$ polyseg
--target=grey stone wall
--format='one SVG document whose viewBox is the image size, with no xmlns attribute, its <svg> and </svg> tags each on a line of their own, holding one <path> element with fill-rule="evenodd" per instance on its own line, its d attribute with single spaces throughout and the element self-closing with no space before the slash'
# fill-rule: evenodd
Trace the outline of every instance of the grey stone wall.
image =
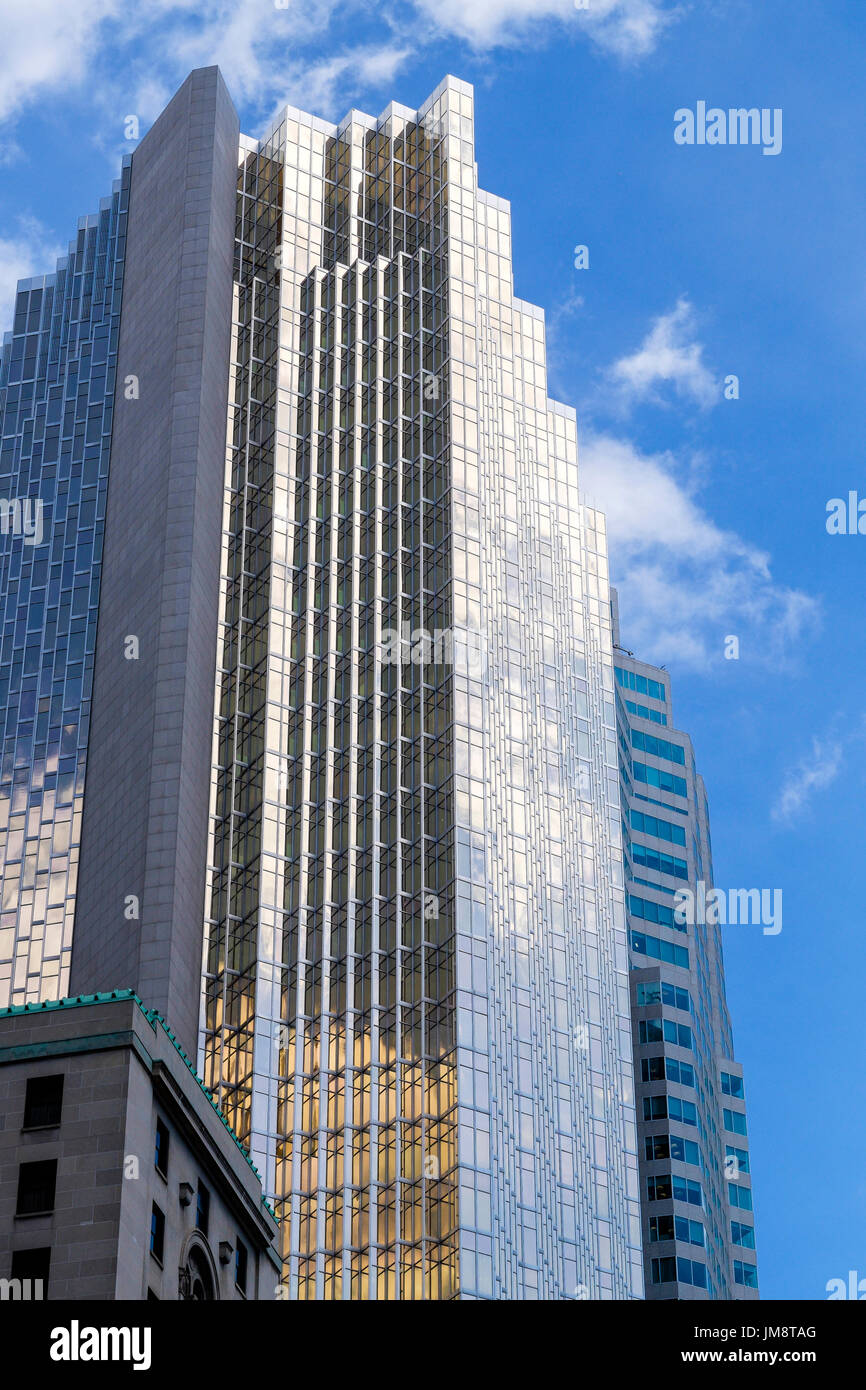
<svg viewBox="0 0 866 1390">
<path fill-rule="evenodd" d="M 200 984 L 230 345 L 238 138 L 238 118 L 218 68 L 193 71 L 133 155 L 127 244 L 85 799 L 70 986 L 71 994 L 130 987 L 167 1016 L 188 1054 L 195 1056 Z M 138 659 L 128 659 L 131 637 L 138 642 Z"/>
<path fill-rule="evenodd" d="M 235 1284 L 234 1252 L 240 1237 L 248 1251 L 246 1299 L 273 1300 L 281 1271 L 274 1247 L 278 1226 L 261 1202 L 261 1182 L 165 1031 L 151 1022 L 133 999 L 67 1005 L 52 1011 L 0 1013 L 0 1280 L 10 1278 L 13 1251 L 51 1248 L 48 1300 L 146 1300 L 149 1290 L 161 1300 L 179 1299 L 179 1271 L 195 1246 L 203 1253 L 221 1300 L 242 1298 Z M 25 1217 L 16 1213 L 19 1164 L 49 1159 L 58 1161 L 54 1210 Z M 33 1076 L 64 1077 L 61 1123 L 41 1129 L 23 1130 L 27 1081 Z M 200 1179 L 210 1191 L 210 1223 L 206 1239 L 196 1229 L 195 1197 L 182 1201 L 181 1183 L 195 1193 Z M 164 1257 L 158 1262 L 150 1252 L 151 1209 L 155 1201 L 165 1216 Z M 166 1123 L 170 1136 L 166 1176 L 154 1168 L 154 1145 L 157 1116 Z M 232 1247 L 222 1262 L 220 1244 Z"/>
</svg>

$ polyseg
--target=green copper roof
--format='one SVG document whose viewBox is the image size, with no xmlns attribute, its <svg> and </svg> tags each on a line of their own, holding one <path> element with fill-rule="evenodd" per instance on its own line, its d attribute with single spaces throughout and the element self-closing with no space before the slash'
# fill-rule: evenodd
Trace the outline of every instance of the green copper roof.
<svg viewBox="0 0 866 1390">
<path fill-rule="evenodd" d="M 11 1016 L 53 1011 L 109 1002 L 134 1001 L 153 1028 L 159 1025 L 172 1044 L 260 1183 L 262 1177 L 253 1162 L 248 1151 L 239 1139 L 214 1099 L 213 1094 L 198 1075 L 192 1063 L 164 1018 L 157 1010 L 147 1008 L 140 997 L 131 988 L 13 1006 L 0 1009 L 0 1018 Z M 276 1221 L 275 1212 L 268 1201 L 262 1196 L 262 1203 Z"/>
</svg>

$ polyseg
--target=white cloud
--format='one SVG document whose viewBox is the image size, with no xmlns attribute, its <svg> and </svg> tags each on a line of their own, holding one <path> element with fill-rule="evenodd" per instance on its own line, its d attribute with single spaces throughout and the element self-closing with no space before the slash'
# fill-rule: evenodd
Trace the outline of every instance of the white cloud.
<svg viewBox="0 0 866 1390">
<path fill-rule="evenodd" d="M 724 638 L 738 636 L 741 660 L 778 663 L 790 659 L 818 622 L 819 606 L 811 596 L 774 582 L 768 556 L 732 532 L 717 527 L 696 498 L 695 470 L 684 469 L 670 453 L 645 455 L 629 440 L 584 431 L 580 439 L 580 486 L 589 501 L 606 513 L 614 579 L 619 591 L 624 643 L 655 662 L 675 660 L 684 666 L 703 670 L 723 658 Z"/>
<path fill-rule="evenodd" d="M 480 49 L 521 41 L 529 35 L 542 36 L 542 26 L 580 24 L 599 46 L 627 60 L 642 57 L 653 49 L 662 31 L 672 20 L 675 12 L 662 0 L 589 0 L 588 9 L 578 8 L 573 0 L 415 0 L 415 8 L 425 14 L 436 31 L 462 38 Z"/>
<path fill-rule="evenodd" d="M 68 87 L 82 80 L 99 40 L 99 31 L 105 20 L 122 9 L 122 0 L 76 0 L 73 4 L 60 0 L 2 0 L 2 42 L 0 46 L 0 120 L 6 119 L 44 90 Z"/>
<path fill-rule="evenodd" d="M 403 0 L 402 4 L 380 7 L 361 0 L 291 0 L 283 7 L 267 0 L 149 0 L 144 6 L 109 0 L 2 0 L 2 43 L 0 47 L 0 121 L 12 120 L 34 101 L 66 91 L 86 89 L 98 104 L 115 112 L 117 119 L 130 112 L 150 120 L 157 105 L 194 66 L 219 64 L 236 99 L 264 112 L 283 102 L 323 101 L 329 114 L 364 85 L 386 85 L 411 52 L 442 36 L 465 40 L 481 50 L 531 37 L 545 42 L 557 26 L 582 27 L 592 42 L 624 59 L 639 57 L 650 51 L 675 13 L 668 0 L 589 0 L 589 10 L 576 9 L 574 0 Z"/>
<path fill-rule="evenodd" d="M 21 217 L 19 221 L 19 234 L 10 238 L 0 238 L 0 336 L 12 327 L 15 294 L 18 280 L 53 271 L 56 259 L 67 252 L 67 247 L 58 245 L 49 232 L 35 218 Z"/>
<path fill-rule="evenodd" d="M 799 762 L 786 776 L 772 814 L 774 820 L 785 823 L 793 821 L 805 808 L 813 793 L 829 786 L 836 778 L 841 768 L 843 748 L 841 742 L 831 737 L 823 739 L 813 738 L 811 754 Z"/>
<path fill-rule="evenodd" d="M 364 8 L 364 0 L 291 0 L 284 9 L 270 0 L 214 0 L 204 7 L 195 0 L 148 0 L 146 7 L 117 0 L 2 0 L 3 43 L 0 47 L 0 121 L 12 119 L 36 100 L 88 85 L 89 94 L 116 130 L 126 114 L 137 114 L 144 124 L 151 122 L 192 67 L 220 65 L 235 100 L 264 112 L 280 104 L 308 99 L 324 102 L 332 114 L 343 100 L 366 84 L 374 86 L 389 82 L 411 51 L 409 42 L 396 42 L 387 24 L 376 42 L 374 38 L 354 48 L 343 37 L 354 28 L 350 23 L 335 35 L 330 31 L 333 20 Z M 316 44 L 320 53 L 326 41 L 337 53 L 325 60 L 304 52 L 305 46 Z"/>
<path fill-rule="evenodd" d="M 625 60 L 638 59 L 653 51 L 663 31 L 675 19 L 676 9 L 667 8 L 656 0 L 623 0 L 619 3 L 598 4 L 591 0 L 587 18 L 587 27 L 590 35 L 598 45 Z"/>
<path fill-rule="evenodd" d="M 703 362 L 703 347 L 694 337 L 695 319 L 693 307 L 687 299 L 681 298 L 672 312 L 656 318 L 638 351 L 620 359 L 609 369 L 608 378 L 618 393 L 620 403 L 628 407 L 643 401 L 661 402 L 663 398 L 657 390 L 660 383 L 671 384 L 679 396 L 689 398 L 704 407 L 712 406 L 720 397 L 720 384 Z"/>
<path fill-rule="evenodd" d="M 370 87 L 379 87 L 389 84 L 411 54 L 410 48 L 395 45 L 382 48 L 359 49 L 308 65 L 298 65 L 284 80 L 274 114 L 287 103 L 332 119 L 338 118 L 345 114 L 349 101 Z"/>
</svg>

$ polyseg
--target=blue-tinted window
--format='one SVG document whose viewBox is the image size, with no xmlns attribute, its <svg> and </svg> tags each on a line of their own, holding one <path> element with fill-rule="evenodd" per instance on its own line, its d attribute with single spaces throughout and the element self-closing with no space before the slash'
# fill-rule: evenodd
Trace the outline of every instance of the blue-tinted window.
<svg viewBox="0 0 866 1390">
<path fill-rule="evenodd" d="M 677 1275 L 679 1282 L 703 1288 L 707 1288 L 707 1277 L 705 1264 L 678 1256 L 677 1261 Z"/>
<path fill-rule="evenodd" d="M 635 843 L 631 846 L 633 863 L 662 872 L 684 880 L 689 876 L 686 861 L 640 844 Z"/>
<path fill-rule="evenodd" d="M 732 1244 L 742 1246 L 751 1249 L 755 1248 L 754 1228 L 750 1225 L 737 1221 L 731 1221 Z"/>
<path fill-rule="evenodd" d="M 678 1097 L 668 1096 L 668 1113 L 670 1118 L 681 1123 L 693 1126 L 697 1126 L 697 1111 L 694 1103 Z"/>
<path fill-rule="evenodd" d="M 645 932 L 631 931 L 630 936 L 632 949 L 637 953 L 687 969 L 689 968 L 689 953 L 687 949 L 661 940 Z"/>
<path fill-rule="evenodd" d="M 248 1251 L 244 1242 L 238 1237 L 236 1241 L 235 1262 L 235 1282 L 240 1291 L 245 1293 L 247 1284 L 248 1258 Z"/>
<path fill-rule="evenodd" d="M 703 1197 L 701 1185 L 693 1180 L 670 1174 L 648 1175 L 647 1182 L 648 1200 L 676 1200 L 698 1206 L 703 1206 Z"/>
<path fill-rule="evenodd" d="M 665 702 L 665 688 L 663 684 L 622 668 L 614 666 L 616 680 L 621 687 L 646 695 L 663 703 Z"/>
<path fill-rule="evenodd" d="M 634 780 L 685 798 L 687 797 L 687 784 L 684 779 L 666 771 L 645 765 L 635 760 L 632 765 Z"/>
<path fill-rule="evenodd" d="M 639 1041 L 642 1046 L 656 1042 L 666 1041 L 680 1047 L 692 1049 L 692 1032 L 689 1027 L 666 1019 L 648 1019 L 639 1021 Z M 684 1084 L 693 1084 L 689 1082 Z"/>
<path fill-rule="evenodd" d="M 638 750 L 680 765 L 685 765 L 685 753 L 683 747 L 668 740 L 632 728 L 631 733 L 632 747 Z"/>
<path fill-rule="evenodd" d="M 742 1135 L 746 1135 L 747 1131 L 745 1114 L 741 1112 L 731 1110 L 726 1108 L 723 1112 L 724 1118 L 724 1126 L 726 1130 Z"/>
<path fill-rule="evenodd" d="M 164 1250 L 164 1237 L 165 1219 L 164 1214 L 157 1204 L 153 1202 L 151 1217 L 150 1240 L 150 1251 L 157 1260 L 162 1262 Z"/>
<path fill-rule="evenodd" d="M 638 918 L 659 925 L 663 925 L 673 930 L 686 931 L 686 925 L 675 920 L 674 910 L 666 905 L 657 903 L 630 893 L 628 900 L 629 913 Z"/>
<path fill-rule="evenodd" d="M 685 847 L 686 841 L 684 827 L 676 825 L 663 819 L 632 809 L 630 813 L 631 829 Z"/>
<path fill-rule="evenodd" d="M 154 1155 L 154 1166 L 163 1177 L 167 1176 L 170 1135 L 168 1128 L 161 1119 L 157 1119 L 155 1134 Z"/>
<path fill-rule="evenodd" d="M 675 1222 L 676 1239 L 685 1243 L 701 1246 L 705 1246 L 705 1231 L 702 1223 L 688 1218 L 677 1216 Z"/>
<path fill-rule="evenodd" d="M 664 1004 L 684 1011 L 691 1012 L 691 1000 L 688 991 L 678 986 L 662 981 L 662 1000 Z"/>
<path fill-rule="evenodd" d="M 744 1185 L 733 1182 L 729 1182 L 728 1187 L 730 1205 L 741 1209 L 750 1211 L 753 1209 L 752 1194 L 751 1189 Z"/>
<path fill-rule="evenodd" d="M 696 1142 L 671 1134 L 670 1139 L 670 1155 L 674 1160 L 691 1164 L 698 1167 L 702 1166 L 699 1146 Z"/>
<path fill-rule="evenodd" d="M 674 1257 L 651 1259 L 651 1281 L 653 1285 L 676 1282 L 676 1261 Z"/>
<path fill-rule="evenodd" d="M 674 1199 L 698 1206 L 703 1206 L 703 1196 L 700 1184 L 690 1179 L 684 1179 L 674 1174 L 672 1181 Z"/>
<path fill-rule="evenodd" d="M 625 704 L 629 712 L 652 722 L 665 726 L 667 725 L 667 715 L 661 712 L 626 699 Z"/>
<path fill-rule="evenodd" d="M 735 1161 L 735 1165 L 737 1170 L 742 1173 L 749 1174 L 750 1170 L 749 1161 L 749 1155 L 748 1151 L 726 1144 L 726 1157 Z"/>
<path fill-rule="evenodd" d="M 742 1077 L 722 1071 L 721 1074 L 721 1084 L 722 1092 L 733 1097 L 742 1099 L 744 1096 L 743 1081 Z"/>
</svg>

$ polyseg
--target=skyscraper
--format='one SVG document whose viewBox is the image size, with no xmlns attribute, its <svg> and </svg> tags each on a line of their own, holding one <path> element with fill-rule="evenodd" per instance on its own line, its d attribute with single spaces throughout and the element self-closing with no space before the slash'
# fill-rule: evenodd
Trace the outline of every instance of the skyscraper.
<svg viewBox="0 0 866 1390">
<path fill-rule="evenodd" d="M 14 661 L 0 794 L 9 812 L 1 959 L 10 961 L 10 1004 L 67 990 L 60 937 L 47 931 L 76 912 L 70 989 L 134 988 L 193 1050 L 202 996 L 200 1053 L 204 1075 L 260 1171 L 282 1222 L 287 1296 L 301 1298 L 631 1298 L 644 1292 L 615 682 L 604 520 L 578 496 L 576 415 L 547 396 L 543 311 L 513 296 L 509 204 L 477 186 L 471 87 L 448 77 L 417 112 L 392 104 L 378 120 L 353 111 L 337 126 L 288 107 L 259 143 L 244 137 L 218 71 L 193 72 L 131 157 L 102 224 L 51 277 L 23 285 L 0 367 L 3 479 L 10 496 L 47 499 L 44 556 L 12 534 L 4 539 L 4 632 Z"/>
<path fill-rule="evenodd" d="M 688 735 L 672 726 L 670 679 L 666 671 L 638 660 L 620 645 L 616 594 L 612 597 L 624 856 L 628 917 L 646 1290 L 648 1299 L 757 1298 L 757 1272 L 749 1148 L 746 1125 L 742 1068 L 735 1060 L 726 996 L 720 929 L 712 914 L 689 910 L 684 888 L 698 908 L 714 886 L 707 796 Z"/>
</svg>

